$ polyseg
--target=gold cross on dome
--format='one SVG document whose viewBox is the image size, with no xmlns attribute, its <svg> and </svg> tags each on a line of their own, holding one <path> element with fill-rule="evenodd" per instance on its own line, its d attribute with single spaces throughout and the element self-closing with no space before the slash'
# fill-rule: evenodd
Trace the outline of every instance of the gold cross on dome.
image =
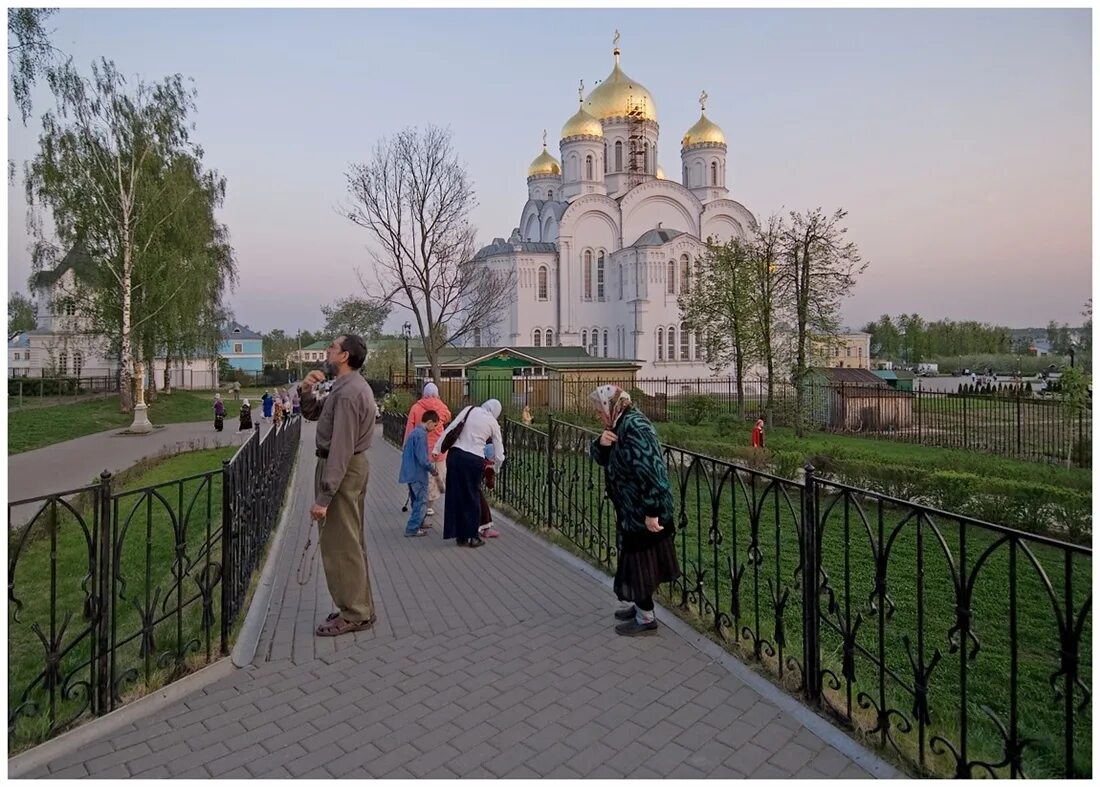
<svg viewBox="0 0 1100 787">
<path fill-rule="evenodd" d="M 542 139 L 544 147 L 544 148 L 547 147 L 547 133 L 546 129 L 544 129 Z"/>
<path fill-rule="evenodd" d="M 705 112 L 706 107 L 706 103 L 708 99 L 708 95 L 704 89 L 699 96 L 699 101 L 701 106 L 701 110 Z"/>
<path fill-rule="evenodd" d="M 579 83 L 578 93 L 579 101 L 583 102 L 584 83 L 582 78 Z"/>
<path fill-rule="evenodd" d="M 617 28 L 614 33 L 613 44 L 616 48 L 618 48 L 620 41 L 621 36 Z"/>
</svg>

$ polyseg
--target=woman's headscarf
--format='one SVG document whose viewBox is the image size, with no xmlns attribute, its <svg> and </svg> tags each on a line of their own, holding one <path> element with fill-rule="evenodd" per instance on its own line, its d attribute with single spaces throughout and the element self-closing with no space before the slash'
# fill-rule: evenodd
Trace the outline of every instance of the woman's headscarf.
<svg viewBox="0 0 1100 787">
<path fill-rule="evenodd" d="M 423 397 L 439 397 L 439 390 L 437 386 L 434 382 L 429 382 L 424 386 L 423 393 Z"/>
<path fill-rule="evenodd" d="M 764 425 L 764 420 L 762 419 L 758 419 L 755 425 L 757 429 L 758 428 L 763 429 Z"/>
<path fill-rule="evenodd" d="M 250 407 L 249 399 L 245 398 L 246 399 L 242 399 L 242 406 L 246 406 Z"/>
<path fill-rule="evenodd" d="M 631 396 L 618 385 L 608 384 L 599 387 L 592 392 L 589 397 L 590 401 L 594 402 L 601 420 L 606 428 L 610 429 L 614 427 L 622 413 L 631 406 L 632 402 Z"/>
<path fill-rule="evenodd" d="M 502 409 L 501 403 L 496 399 L 490 399 L 483 403 L 482 408 L 491 414 L 495 419 L 499 419 Z"/>
<path fill-rule="evenodd" d="M 215 393 L 215 400 L 221 400 L 221 398 L 222 398 L 220 393 Z"/>
</svg>

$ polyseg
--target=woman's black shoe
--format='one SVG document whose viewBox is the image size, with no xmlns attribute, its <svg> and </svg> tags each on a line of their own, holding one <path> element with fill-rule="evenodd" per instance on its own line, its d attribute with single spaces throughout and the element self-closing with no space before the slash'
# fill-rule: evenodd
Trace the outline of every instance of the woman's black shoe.
<svg viewBox="0 0 1100 787">
<path fill-rule="evenodd" d="M 476 538 L 471 539 L 463 545 L 473 548 L 482 546 L 485 542 L 479 537 L 474 537 Z"/>
<path fill-rule="evenodd" d="M 617 610 L 614 614 L 615 619 L 622 621 L 634 620 L 636 616 L 636 607 L 632 605 L 631 607 L 623 609 Z"/>
<path fill-rule="evenodd" d="M 468 539 L 461 538 L 457 538 L 455 543 L 459 546 L 466 546 L 468 542 Z"/>
</svg>

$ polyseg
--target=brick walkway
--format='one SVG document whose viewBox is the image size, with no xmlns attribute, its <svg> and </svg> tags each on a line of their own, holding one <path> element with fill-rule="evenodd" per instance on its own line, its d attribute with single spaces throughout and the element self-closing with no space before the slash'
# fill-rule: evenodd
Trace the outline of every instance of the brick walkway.
<svg viewBox="0 0 1100 787">
<path fill-rule="evenodd" d="M 399 454 L 377 435 L 372 451 L 366 529 L 379 620 L 373 631 L 332 639 L 316 639 L 311 630 L 331 608 L 318 555 L 312 582 L 300 587 L 294 577 L 307 531 L 305 526 L 313 464 L 313 425 L 306 425 L 288 533 L 281 554 L 272 604 L 254 664 L 73 753 L 60 757 L 31 775 L 57 777 L 508 777 L 867 777 L 867 772 L 667 627 L 654 637 L 633 639 L 614 636 L 611 591 L 560 558 L 538 540 L 508 523 L 499 524 L 503 536 L 474 551 L 441 540 L 441 521 L 430 538 L 403 539 L 403 489 L 396 482 Z"/>
</svg>

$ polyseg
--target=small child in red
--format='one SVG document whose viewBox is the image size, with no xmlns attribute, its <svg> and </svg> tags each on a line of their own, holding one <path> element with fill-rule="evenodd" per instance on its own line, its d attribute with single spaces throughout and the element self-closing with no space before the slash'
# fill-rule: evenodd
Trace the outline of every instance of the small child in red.
<svg viewBox="0 0 1100 787">
<path fill-rule="evenodd" d="M 757 448 L 764 448 L 764 423 L 763 419 L 758 419 L 752 432 L 751 441 L 752 447 Z"/>
<path fill-rule="evenodd" d="M 483 489 L 479 488 L 481 517 L 479 528 L 479 538 L 494 538 L 499 537 L 499 532 L 492 525 L 492 514 Z M 491 490 L 495 488 L 495 471 L 493 459 L 493 446 L 490 439 L 485 446 L 485 461 L 483 475 L 486 487 Z"/>
</svg>

